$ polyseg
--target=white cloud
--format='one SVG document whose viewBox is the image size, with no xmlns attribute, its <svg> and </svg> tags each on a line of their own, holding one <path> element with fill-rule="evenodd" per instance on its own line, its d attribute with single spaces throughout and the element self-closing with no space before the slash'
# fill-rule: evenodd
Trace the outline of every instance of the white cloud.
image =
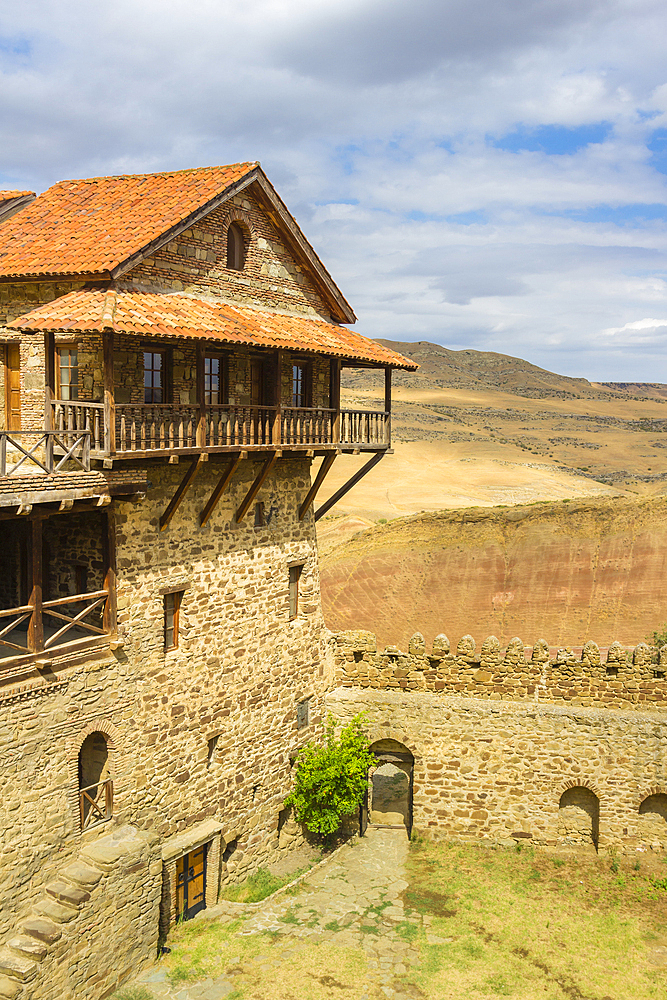
<svg viewBox="0 0 667 1000">
<path fill-rule="evenodd" d="M 172 168 L 259 158 L 356 309 L 360 329 L 369 334 L 518 353 L 543 366 L 598 378 L 642 378 L 667 381 L 665 325 L 635 328 L 636 317 L 666 314 L 667 211 L 614 212 L 628 205 L 667 206 L 667 177 L 656 170 L 646 143 L 655 129 L 667 127 L 667 85 L 663 60 L 667 12 L 659 0 L 378 0 L 198 0 L 119 0 L 108 6 L 84 0 L 26 0 L 4 8 L 0 44 L 0 185 L 43 188 L 61 177 Z M 500 150 L 490 142 L 517 129 L 553 125 L 573 128 L 608 122 L 608 138 L 567 155 Z"/>
</svg>

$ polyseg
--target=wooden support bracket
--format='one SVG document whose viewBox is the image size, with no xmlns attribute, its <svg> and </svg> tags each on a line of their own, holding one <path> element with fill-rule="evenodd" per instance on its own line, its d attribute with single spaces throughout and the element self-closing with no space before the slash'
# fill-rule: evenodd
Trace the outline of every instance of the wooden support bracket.
<svg viewBox="0 0 667 1000">
<path fill-rule="evenodd" d="M 267 477 L 271 471 L 281 453 L 275 451 L 266 460 L 261 470 L 254 481 L 248 493 L 236 512 L 236 522 L 239 523 L 245 515 Z"/>
<path fill-rule="evenodd" d="M 325 456 L 312 485 L 299 509 L 299 520 L 303 520 L 306 514 L 314 500 L 319 489 L 322 483 L 332 466 L 337 456 L 337 452 L 332 452 Z"/>
<path fill-rule="evenodd" d="M 316 522 L 323 516 L 384 457 L 385 452 L 381 451 L 374 454 L 370 460 L 366 463 L 338 490 L 325 503 L 319 507 L 314 516 Z"/>
<path fill-rule="evenodd" d="M 208 501 L 200 514 L 200 526 L 204 526 L 211 516 L 220 499 L 225 491 L 242 459 L 243 452 L 232 458 L 232 460 L 225 469 L 220 478 Z"/>
<path fill-rule="evenodd" d="M 186 493 L 190 487 L 198 471 L 202 461 L 201 455 L 194 458 L 168 506 L 160 518 L 159 525 L 160 531 L 165 530 L 182 501 Z"/>
</svg>

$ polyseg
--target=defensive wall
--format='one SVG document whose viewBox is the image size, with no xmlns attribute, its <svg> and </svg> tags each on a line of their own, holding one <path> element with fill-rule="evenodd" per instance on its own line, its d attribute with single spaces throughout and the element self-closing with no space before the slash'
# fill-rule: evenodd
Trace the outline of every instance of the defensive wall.
<svg viewBox="0 0 667 1000">
<path fill-rule="evenodd" d="M 478 651 L 470 635 L 462 638 L 452 653 L 447 637 L 439 635 L 428 652 L 421 634 L 412 636 L 407 653 L 391 646 L 379 651 L 373 633 L 362 631 L 337 632 L 331 639 L 337 686 L 327 697 L 327 708 L 341 725 L 358 712 L 366 712 L 370 741 L 400 744 L 414 757 L 410 811 L 414 827 L 432 834 L 505 843 L 522 840 L 545 845 L 593 843 L 597 849 L 659 849 L 667 845 L 667 734 L 665 665 L 667 649 L 658 650 L 642 643 L 630 651 L 613 642 L 605 652 L 589 642 L 581 650 L 551 648 L 544 639 L 527 649 L 517 637 L 502 651 L 495 636 L 486 640 Z"/>
</svg>

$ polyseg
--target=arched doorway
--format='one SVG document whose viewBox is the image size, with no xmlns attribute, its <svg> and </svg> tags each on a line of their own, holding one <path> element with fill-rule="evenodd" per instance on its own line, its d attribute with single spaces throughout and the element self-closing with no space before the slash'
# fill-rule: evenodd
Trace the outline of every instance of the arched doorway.
<svg viewBox="0 0 667 1000">
<path fill-rule="evenodd" d="M 667 794 L 657 793 L 649 796 L 642 801 L 639 807 L 639 833 L 643 840 L 660 843 L 664 847 L 667 843 Z"/>
<path fill-rule="evenodd" d="M 576 786 L 567 789 L 561 796 L 559 804 L 558 829 L 558 838 L 562 843 L 576 845 L 586 845 L 592 843 L 597 851 L 599 835 L 599 800 L 596 794 L 585 786 Z"/>
<path fill-rule="evenodd" d="M 81 829 L 85 829 L 99 822 L 103 822 L 111 818 L 113 807 L 113 786 L 110 771 L 110 762 L 106 735 L 98 730 L 87 736 L 81 746 L 78 759 L 79 799 Z"/>
<path fill-rule="evenodd" d="M 372 825 L 383 826 L 404 826 L 409 837 L 412 826 L 413 780 L 414 764 L 414 757 L 405 745 L 393 739 L 378 740 L 371 745 L 370 749 L 376 759 L 376 765 L 370 770 L 367 808 L 368 820 Z"/>
</svg>

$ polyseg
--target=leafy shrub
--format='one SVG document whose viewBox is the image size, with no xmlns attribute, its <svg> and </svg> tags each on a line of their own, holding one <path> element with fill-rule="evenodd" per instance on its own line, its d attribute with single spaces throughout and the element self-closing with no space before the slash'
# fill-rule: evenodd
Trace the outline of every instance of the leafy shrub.
<svg viewBox="0 0 667 1000">
<path fill-rule="evenodd" d="M 667 644 L 667 623 L 660 629 L 655 630 L 647 635 L 645 639 L 648 644 L 655 646 L 659 648 Z"/>
<path fill-rule="evenodd" d="M 368 786 L 368 769 L 374 762 L 363 726 L 363 714 L 355 716 L 342 730 L 338 739 L 335 735 L 333 718 L 329 716 L 322 744 L 309 744 L 300 750 L 296 760 L 295 788 L 284 801 L 284 807 L 293 809 L 299 823 L 303 823 L 309 831 L 329 838 L 339 829 L 343 817 L 352 814 L 362 801 Z"/>
</svg>

